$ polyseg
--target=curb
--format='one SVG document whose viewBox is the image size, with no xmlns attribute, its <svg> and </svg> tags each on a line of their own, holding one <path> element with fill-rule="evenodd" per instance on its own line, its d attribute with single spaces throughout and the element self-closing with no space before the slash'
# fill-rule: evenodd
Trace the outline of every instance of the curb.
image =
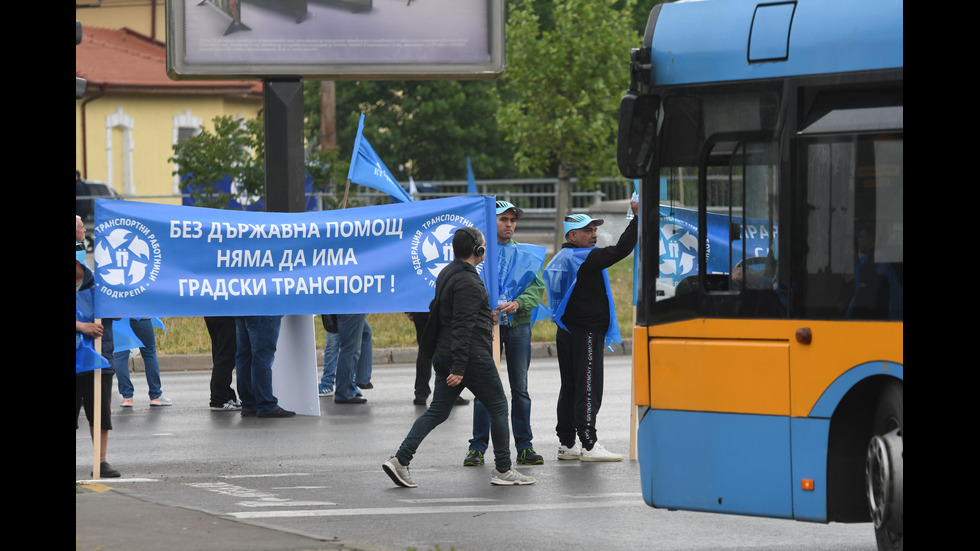
<svg viewBox="0 0 980 551">
<path fill-rule="evenodd" d="M 211 354 L 172 354 L 158 356 L 161 371 L 173 372 L 210 371 L 212 367 Z M 374 367 L 382 367 L 386 365 L 412 365 L 416 362 L 417 347 L 406 347 L 402 348 L 378 348 L 374 349 L 372 358 Z M 554 342 L 531 342 L 531 358 L 557 358 L 556 346 Z M 624 339 L 620 345 L 614 345 L 612 353 L 607 350 L 607 354 L 620 355 L 628 355 L 632 353 L 632 339 Z M 145 371 L 142 358 L 138 355 L 130 359 L 130 371 L 141 372 Z M 318 368 L 322 367 L 323 358 L 321 350 L 317 349 L 317 364 Z"/>
</svg>

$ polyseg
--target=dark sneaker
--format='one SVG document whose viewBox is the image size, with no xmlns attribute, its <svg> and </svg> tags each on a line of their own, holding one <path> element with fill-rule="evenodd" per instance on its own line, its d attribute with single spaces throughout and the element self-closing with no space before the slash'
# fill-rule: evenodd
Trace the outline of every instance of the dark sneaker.
<svg viewBox="0 0 980 551">
<path fill-rule="evenodd" d="M 408 466 L 403 466 L 396 457 L 392 457 L 383 464 L 384 470 L 396 485 L 407 488 L 414 488 L 418 486 L 411 478 Z"/>
<path fill-rule="evenodd" d="M 484 454 L 478 451 L 474 450 L 469 450 L 464 460 L 463 465 L 466 466 L 484 466 Z"/>
<path fill-rule="evenodd" d="M 241 417 L 255 417 L 256 415 L 256 411 L 254 410 L 248 410 L 242 409 L 240 413 Z"/>
<path fill-rule="evenodd" d="M 418 395 L 413 399 L 413 404 L 417 406 L 423 406 L 427 405 L 427 397 L 425 396 L 418 396 Z"/>
<path fill-rule="evenodd" d="M 121 476 L 120 472 L 112 467 L 108 462 L 100 462 L 100 478 L 117 478 Z M 90 476 L 94 476 L 94 473 L 90 473 Z"/>
<path fill-rule="evenodd" d="M 276 409 L 266 413 L 258 413 L 256 417 L 265 418 L 285 418 L 292 417 L 296 415 L 293 411 L 286 410 L 280 407 L 276 407 Z"/>
<path fill-rule="evenodd" d="M 356 396 L 355 397 L 347 400 L 335 398 L 334 402 L 337 404 L 362 404 L 367 403 L 367 399 L 362 397 Z"/>
<path fill-rule="evenodd" d="M 374 385 L 370 382 L 366 382 L 368 383 L 358 384 L 356 385 L 358 388 L 367 390 L 375 388 L 374 387 Z"/>
<path fill-rule="evenodd" d="M 535 452 L 533 448 L 528 448 L 518 453 L 517 462 L 524 465 L 539 465 L 543 464 L 543 457 Z"/>
<path fill-rule="evenodd" d="M 457 396 L 456 400 L 455 398 L 454 406 L 462 406 L 467 405 L 471 402 L 469 400 L 464 398 L 461 396 Z"/>
</svg>

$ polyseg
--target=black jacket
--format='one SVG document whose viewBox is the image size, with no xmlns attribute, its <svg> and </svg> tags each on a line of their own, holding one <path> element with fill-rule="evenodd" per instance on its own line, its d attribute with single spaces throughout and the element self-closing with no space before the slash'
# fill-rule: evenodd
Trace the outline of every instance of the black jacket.
<svg viewBox="0 0 980 551">
<path fill-rule="evenodd" d="M 467 263 L 457 259 L 444 268 L 437 279 L 437 295 L 431 307 L 438 309 L 438 329 L 435 348 L 435 353 L 452 355 L 451 373 L 463 376 L 470 357 L 492 355 L 492 320 L 488 294 L 475 268 Z M 430 324 L 434 316 L 434 310 L 430 315 Z"/>
<path fill-rule="evenodd" d="M 602 271 L 628 256 L 636 245 L 637 239 L 637 218 L 633 218 L 627 226 L 617 243 L 611 246 L 593 248 L 578 270 L 576 283 L 562 319 L 563 323 L 571 330 L 595 331 L 605 333 L 609 325 L 609 302 L 613 297 L 607 297 Z M 562 248 L 574 248 L 573 244 L 565 242 Z"/>
</svg>

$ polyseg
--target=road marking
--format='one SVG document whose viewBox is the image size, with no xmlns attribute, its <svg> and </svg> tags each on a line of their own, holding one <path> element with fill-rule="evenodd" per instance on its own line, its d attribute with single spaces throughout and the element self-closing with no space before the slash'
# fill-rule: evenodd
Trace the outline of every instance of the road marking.
<svg viewBox="0 0 980 551">
<path fill-rule="evenodd" d="M 256 478 L 286 477 L 291 476 L 309 476 L 310 473 L 271 473 L 267 474 L 262 474 L 240 475 L 228 475 L 222 476 L 219 478 L 233 479 Z"/>
<path fill-rule="evenodd" d="M 401 499 L 397 501 L 408 503 L 416 503 L 420 504 L 431 503 L 453 503 L 476 502 L 495 502 L 500 500 L 489 498 L 481 498 L 477 497 L 465 498 L 459 497 L 455 498 L 449 497 L 451 498 L 438 498 L 416 499 Z"/>
<path fill-rule="evenodd" d="M 564 495 L 564 497 L 575 499 L 592 499 L 612 497 L 631 497 L 642 498 L 642 492 L 622 492 L 618 493 L 590 494 Z"/>
<path fill-rule="evenodd" d="M 111 480 L 112 484 L 139 482 L 159 482 L 159 479 L 139 478 L 116 478 Z M 109 479 L 102 478 L 100 479 L 78 480 L 75 483 L 85 484 L 109 482 Z"/>
<path fill-rule="evenodd" d="M 643 504 L 642 500 L 629 500 L 627 501 L 610 501 L 599 503 L 581 503 L 524 504 L 475 505 L 412 507 L 368 508 L 322 510 L 274 511 L 252 512 L 237 512 L 227 513 L 231 517 L 241 519 L 279 518 L 322 517 L 368 516 L 469 513 L 478 514 L 493 512 L 508 512 L 562 510 L 577 509 L 610 508 L 629 505 L 634 506 Z"/>
<path fill-rule="evenodd" d="M 334 502 L 318 501 L 294 501 L 290 500 L 280 501 L 273 501 L 261 500 L 259 501 L 246 501 L 238 502 L 238 506 L 249 507 L 289 507 L 302 506 L 306 507 L 329 506 L 335 506 L 338 504 Z"/>
</svg>

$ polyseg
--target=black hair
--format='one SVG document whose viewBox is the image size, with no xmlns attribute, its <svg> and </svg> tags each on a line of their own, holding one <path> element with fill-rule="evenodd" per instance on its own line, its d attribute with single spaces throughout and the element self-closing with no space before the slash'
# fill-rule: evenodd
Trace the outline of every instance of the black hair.
<svg viewBox="0 0 980 551">
<path fill-rule="evenodd" d="M 452 243 L 454 255 L 458 258 L 463 259 L 474 255 L 482 257 L 485 253 L 485 247 L 480 244 L 480 233 L 475 228 L 469 227 L 462 227 L 455 232 Z"/>
</svg>

